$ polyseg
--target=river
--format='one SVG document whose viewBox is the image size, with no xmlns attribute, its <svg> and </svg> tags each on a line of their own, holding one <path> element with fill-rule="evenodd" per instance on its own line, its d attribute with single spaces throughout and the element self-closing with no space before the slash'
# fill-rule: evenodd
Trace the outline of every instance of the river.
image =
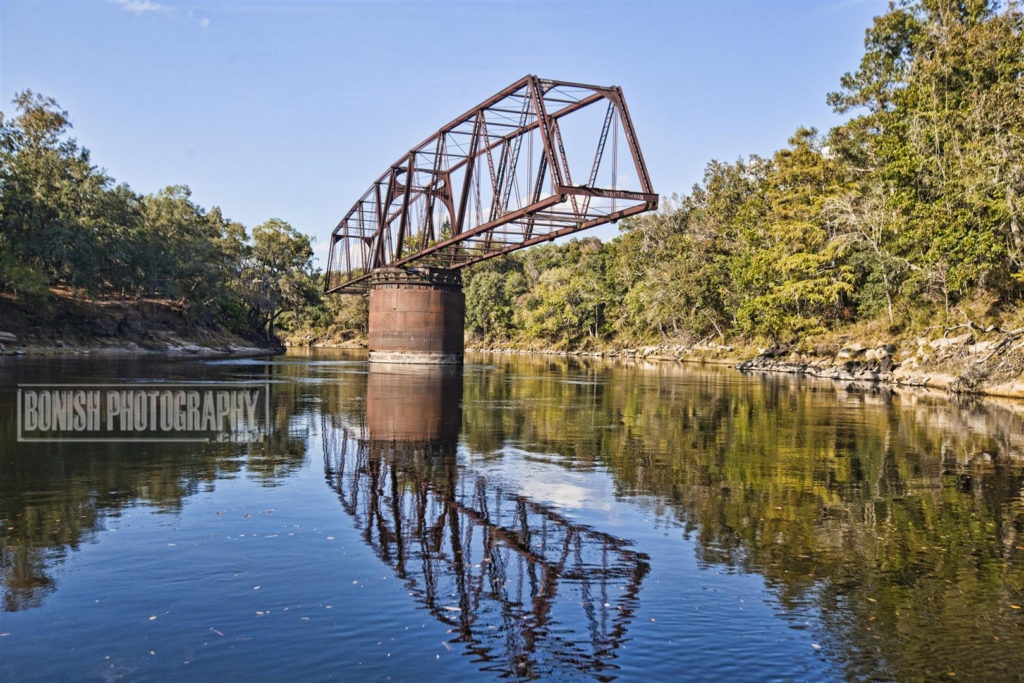
<svg viewBox="0 0 1024 683">
<path fill-rule="evenodd" d="M 1013 677 L 1024 667 L 1024 406 L 779 376 L 748 376 L 723 368 L 541 357 L 470 355 L 463 371 L 370 366 L 358 352 L 326 351 L 262 359 L 118 358 L 9 359 L 0 363 L 0 676 L 6 680 L 110 679 L 445 679 L 490 678 L 699 679 Z M 16 386 L 55 382 L 268 382 L 267 438 L 257 443 L 17 443 Z"/>
</svg>

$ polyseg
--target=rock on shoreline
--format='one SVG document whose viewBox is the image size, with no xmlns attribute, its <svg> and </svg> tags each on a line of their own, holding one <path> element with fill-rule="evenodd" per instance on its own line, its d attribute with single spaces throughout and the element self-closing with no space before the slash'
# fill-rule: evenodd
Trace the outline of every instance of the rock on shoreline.
<svg viewBox="0 0 1024 683">
<path fill-rule="evenodd" d="M 787 346 L 763 350 L 755 358 L 736 364 L 736 369 L 745 372 L 770 372 L 806 375 L 831 380 L 894 383 L 900 383 L 894 374 L 897 364 L 894 359 L 896 345 L 884 344 L 871 349 L 858 344 L 843 348 L 833 357 L 810 357 L 795 351 L 790 352 Z M 923 386 L 926 382 L 911 381 L 907 384 Z"/>
<path fill-rule="evenodd" d="M 894 343 L 851 343 L 841 347 L 807 352 L 785 345 L 759 349 L 754 357 L 749 357 L 751 350 L 736 349 L 732 346 L 705 342 L 689 346 L 667 344 L 643 347 L 584 351 L 571 351 L 548 349 L 485 348 L 466 349 L 482 352 L 596 357 L 638 360 L 727 364 L 742 372 L 758 372 L 800 375 L 842 382 L 854 382 L 940 389 L 956 393 L 1015 398 L 1024 398 L 1024 330 L 1019 334 L 996 331 L 994 338 L 982 340 L 981 336 L 992 337 L 992 330 L 975 330 L 955 336 L 947 334 L 935 339 L 920 338 L 908 349 L 901 349 Z"/>
</svg>

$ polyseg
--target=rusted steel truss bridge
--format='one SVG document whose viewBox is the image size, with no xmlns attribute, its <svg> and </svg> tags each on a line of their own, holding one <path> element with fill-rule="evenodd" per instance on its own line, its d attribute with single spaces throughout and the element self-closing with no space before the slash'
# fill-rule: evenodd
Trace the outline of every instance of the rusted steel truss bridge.
<svg viewBox="0 0 1024 683">
<path fill-rule="evenodd" d="M 439 129 L 388 167 L 346 213 L 333 231 L 325 288 L 326 292 L 366 292 L 380 269 L 414 269 L 422 271 L 450 271 L 515 250 L 656 208 L 659 196 L 653 190 L 621 88 L 544 79 L 529 74 Z M 619 173 L 619 155 L 628 156 L 628 165 Z"/>
</svg>

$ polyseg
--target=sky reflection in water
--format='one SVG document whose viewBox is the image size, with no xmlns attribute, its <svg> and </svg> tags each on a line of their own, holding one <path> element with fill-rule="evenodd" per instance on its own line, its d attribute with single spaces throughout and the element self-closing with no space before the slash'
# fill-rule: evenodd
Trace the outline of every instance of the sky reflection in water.
<svg viewBox="0 0 1024 683">
<path fill-rule="evenodd" d="M 463 371 L 370 368 L 357 354 L 326 352 L 265 360 L 22 359 L 0 365 L 0 678 L 232 677 L 579 677 L 852 677 L 1011 676 L 1024 669 L 1024 429 L 1019 405 L 952 401 L 927 394 L 868 390 L 786 377 L 745 377 L 731 370 L 495 356 L 473 358 Z M 16 444 L 13 416 L 17 382 L 271 380 L 273 436 L 263 444 Z"/>
</svg>

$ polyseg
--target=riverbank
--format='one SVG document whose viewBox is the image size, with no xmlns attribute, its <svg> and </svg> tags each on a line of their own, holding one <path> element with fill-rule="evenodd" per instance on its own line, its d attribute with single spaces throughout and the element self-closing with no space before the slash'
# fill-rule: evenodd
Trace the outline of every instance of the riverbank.
<svg viewBox="0 0 1024 683">
<path fill-rule="evenodd" d="M 303 340 L 297 341 L 286 337 L 284 344 L 289 349 L 294 348 L 298 349 L 307 348 L 315 349 L 322 348 L 349 349 L 366 349 L 367 345 L 366 341 L 360 338 L 338 341 L 320 341 L 310 342 Z"/>
<path fill-rule="evenodd" d="M 810 338 L 795 344 L 761 348 L 745 341 L 728 344 L 705 341 L 693 344 L 671 343 L 641 346 L 600 345 L 584 349 L 567 350 L 534 345 L 469 345 L 467 350 L 498 353 L 576 356 L 727 365 L 742 371 L 802 375 L 838 381 L 932 388 L 956 393 L 1024 399 L 1024 329 L 1003 330 L 995 326 L 983 327 L 967 322 L 914 338 L 866 339 L 866 334 L 847 333 L 843 336 Z M 0 355 L 121 354 L 176 354 L 200 356 L 235 356 L 275 354 L 289 348 L 365 348 L 365 339 L 286 339 L 283 345 L 243 338 L 215 321 L 199 322 L 187 318 L 169 302 L 160 300 L 86 300 L 59 295 L 39 306 L 0 297 Z"/>
<path fill-rule="evenodd" d="M 986 328 L 966 324 L 943 330 L 940 336 L 898 340 L 807 340 L 798 344 L 760 348 L 747 344 L 730 345 L 705 342 L 690 345 L 676 344 L 580 350 L 471 346 L 467 350 L 495 353 L 561 355 L 727 365 L 747 374 L 756 372 L 801 375 L 843 382 L 855 382 L 936 389 L 959 394 L 1024 399 L 1024 330 L 1003 330 L 993 326 Z"/>
<path fill-rule="evenodd" d="M 0 296 L 0 356 L 88 354 L 175 354 L 201 356 L 237 356 L 281 353 L 285 347 L 269 340 L 251 339 L 235 333 L 215 320 L 197 321 L 189 318 L 171 302 L 155 299 L 79 299 L 59 294 L 35 303 Z"/>
</svg>

